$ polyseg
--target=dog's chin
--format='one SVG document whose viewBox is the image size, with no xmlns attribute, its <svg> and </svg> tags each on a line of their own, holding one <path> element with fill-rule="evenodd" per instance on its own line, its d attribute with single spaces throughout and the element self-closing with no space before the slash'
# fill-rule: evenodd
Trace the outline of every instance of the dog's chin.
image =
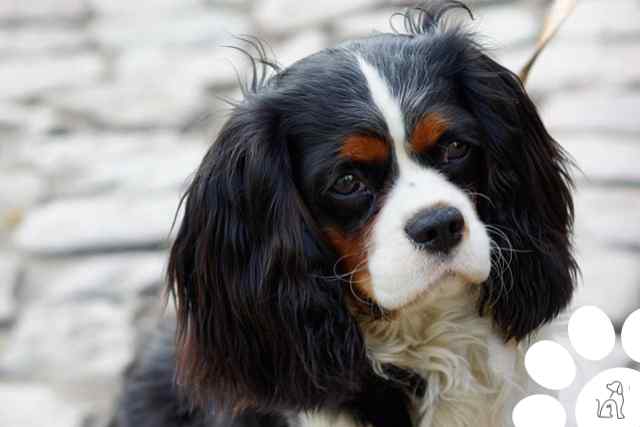
<svg viewBox="0 0 640 427">
<path fill-rule="evenodd" d="M 400 313 L 406 313 L 413 312 L 429 305 L 434 304 L 439 300 L 450 298 L 454 298 L 470 292 L 475 287 L 486 280 L 486 277 L 480 277 L 476 275 L 447 271 L 435 279 L 426 282 L 422 288 L 403 297 L 397 297 L 389 304 L 385 305 L 378 302 L 383 308 L 392 312 Z"/>
</svg>

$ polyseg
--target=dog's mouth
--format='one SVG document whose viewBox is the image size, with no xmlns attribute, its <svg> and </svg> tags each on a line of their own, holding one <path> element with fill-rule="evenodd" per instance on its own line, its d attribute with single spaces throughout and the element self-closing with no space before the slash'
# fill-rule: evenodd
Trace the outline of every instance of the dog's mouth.
<svg viewBox="0 0 640 427">
<path fill-rule="evenodd" d="M 484 282 L 486 278 L 450 270 L 445 271 L 421 289 L 411 294 L 392 308 L 387 308 L 380 306 L 385 311 L 398 313 L 408 311 L 413 311 L 440 299 L 453 298 Z"/>
</svg>

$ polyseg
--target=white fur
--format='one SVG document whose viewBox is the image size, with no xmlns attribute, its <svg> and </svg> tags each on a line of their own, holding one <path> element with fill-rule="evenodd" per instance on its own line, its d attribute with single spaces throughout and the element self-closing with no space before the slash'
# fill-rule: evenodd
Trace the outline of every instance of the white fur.
<svg viewBox="0 0 640 427">
<path fill-rule="evenodd" d="M 375 318 L 360 313 L 358 320 L 365 336 L 369 357 L 376 372 L 385 377 L 383 365 L 389 364 L 410 370 L 420 375 L 426 380 L 427 388 L 423 398 L 414 397 L 411 408 L 414 427 L 506 427 L 511 425 L 511 413 L 514 405 L 526 393 L 521 385 L 526 379 L 523 363 L 523 352 L 515 343 L 506 344 L 494 334 L 488 319 L 479 318 L 475 310 L 478 291 L 459 282 L 444 284 L 419 301 L 404 309 L 391 319 Z M 292 425 L 303 427 L 363 427 L 347 415 L 320 411 L 301 413 Z"/>
<path fill-rule="evenodd" d="M 424 168 L 408 156 L 404 119 L 399 101 L 393 97 L 391 90 L 375 68 L 359 57 L 360 68 L 366 79 L 373 100 L 385 119 L 393 142 L 395 157 L 399 167 L 399 174 L 390 191 L 372 229 L 368 249 L 368 268 L 371 275 L 374 298 L 383 308 L 394 309 L 402 307 L 435 288 L 443 280 L 470 283 L 480 283 L 487 279 L 490 271 L 490 245 L 488 236 L 468 196 L 436 171 Z M 456 207 L 463 215 L 466 227 L 463 240 L 450 256 L 445 257 L 418 249 L 405 233 L 404 228 L 411 217 L 421 210 L 438 205 Z"/>
<path fill-rule="evenodd" d="M 396 145 L 396 156 L 406 155 L 403 149 L 398 150 L 397 144 L 401 144 L 405 139 L 405 133 L 404 116 L 399 104 L 390 91 L 386 83 L 375 68 L 360 57 L 357 57 L 360 68 L 367 81 L 372 99 L 382 114 L 386 122 L 391 137 Z"/>
<path fill-rule="evenodd" d="M 300 413 L 290 424 L 296 427 L 368 427 L 366 426 L 362 426 L 349 416 L 343 413 L 332 413 L 325 411 L 313 411 Z"/>
<path fill-rule="evenodd" d="M 522 391 L 518 384 L 522 375 L 521 352 L 514 344 L 506 345 L 495 336 L 488 319 L 479 318 L 475 310 L 476 290 L 459 283 L 448 283 L 391 319 L 376 319 L 365 317 L 359 319 L 366 340 L 370 358 L 378 373 L 384 375 L 382 364 L 390 364 L 411 370 L 419 374 L 427 381 L 427 391 L 423 398 L 414 400 L 414 425 L 421 427 L 505 427 L 509 425 L 512 406 Z"/>
</svg>

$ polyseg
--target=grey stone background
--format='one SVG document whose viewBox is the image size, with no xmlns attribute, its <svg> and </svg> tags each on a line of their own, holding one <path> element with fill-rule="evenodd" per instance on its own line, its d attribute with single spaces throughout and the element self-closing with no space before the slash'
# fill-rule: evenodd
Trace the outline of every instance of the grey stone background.
<svg viewBox="0 0 640 427">
<path fill-rule="evenodd" d="M 232 42 L 231 34 L 254 34 L 268 41 L 283 65 L 344 39 L 368 34 L 374 29 L 387 30 L 390 13 L 412 2 L 401 0 L 153 0 L 1 0 L 0 9 L 0 425 L 4 427 L 42 426 L 55 427 L 104 426 L 109 418 L 122 371 L 132 357 L 139 330 L 162 316 L 156 304 L 162 280 L 169 231 L 180 193 L 224 117 L 226 107 L 215 96 L 238 96 L 233 65 L 243 72 L 244 60 L 222 45 Z M 577 160 L 577 247 L 583 274 L 576 304 L 598 304 L 620 326 L 626 315 L 640 306 L 640 4 L 636 0 L 580 0 L 577 10 L 535 68 L 529 85 L 550 130 Z M 477 19 L 472 25 L 498 58 L 516 70 L 528 55 L 542 20 L 545 1 L 471 0 Z"/>
</svg>

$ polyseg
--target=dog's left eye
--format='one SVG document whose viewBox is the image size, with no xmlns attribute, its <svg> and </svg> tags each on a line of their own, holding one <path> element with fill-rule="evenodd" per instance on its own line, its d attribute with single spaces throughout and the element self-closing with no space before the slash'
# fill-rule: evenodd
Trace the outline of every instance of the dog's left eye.
<svg viewBox="0 0 640 427">
<path fill-rule="evenodd" d="M 444 162 L 448 162 L 454 160 L 462 159 L 466 156 L 470 149 L 469 145 L 458 141 L 453 141 L 447 145 L 444 150 Z"/>
<path fill-rule="evenodd" d="M 365 185 L 352 174 L 348 174 L 342 176 L 336 180 L 331 189 L 335 193 L 342 195 L 349 195 L 361 192 L 366 189 Z"/>
</svg>

